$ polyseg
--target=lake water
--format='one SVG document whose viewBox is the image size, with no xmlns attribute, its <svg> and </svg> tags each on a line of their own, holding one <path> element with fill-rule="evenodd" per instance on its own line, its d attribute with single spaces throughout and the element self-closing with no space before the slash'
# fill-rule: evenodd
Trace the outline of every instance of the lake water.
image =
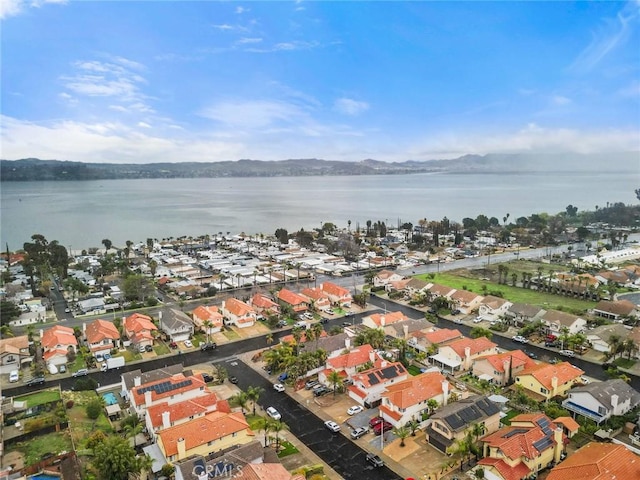
<svg viewBox="0 0 640 480">
<path fill-rule="evenodd" d="M 637 203 L 634 192 L 637 187 L 638 174 L 578 172 L 545 174 L 433 174 L 319 177 L 235 178 L 164 179 L 152 180 L 112 180 L 73 182 L 1 182 L 1 217 L 0 248 L 18 249 L 36 232 L 75 250 L 101 246 L 102 239 L 107 238 L 119 247 L 128 240 L 144 242 L 148 237 L 159 238 L 222 233 L 272 234 L 279 226 L 292 231 L 317 228 L 325 221 L 345 228 L 349 219 L 353 230 L 359 222 L 363 228 L 367 220 L 382 221 L 395 226 L 399 221 L 417 224 L 419 219 L 438 220 L 445 216 L 454 221 L 483 214 L 501 219 L 509 212 L 510 220 L 539 212 L 558 213 L 571 203 L 581 210 L 592 210 L 609 202 Z"/>
</svg>

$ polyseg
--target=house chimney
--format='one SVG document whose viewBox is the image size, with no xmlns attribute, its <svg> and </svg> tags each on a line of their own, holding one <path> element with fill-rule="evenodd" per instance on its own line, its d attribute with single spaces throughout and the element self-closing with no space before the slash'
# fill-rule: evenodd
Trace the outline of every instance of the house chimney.
<svg viewBox="0 0 640 480">
<path fill-rule="evenodd" d="M 86 322 L 84 322 L 83 321 L 82 326 L 83 337 L 86 336 Z"/>
<path fill-rule="evenodd" d="M 386 322 L 385 315 L 381 315 L 380 318 L 380 322 L 382 327 L 386 326 Z"/>
<path fill-rule="evenodd" d="M 381 363 L 381 368 L 386 368 L 388 364 L 389 363 L 385 360 L 384 359 Z"/>
<path fill-rule="evenodd" d="M 555 394 L 558 392 L 556 392 L 558 385 L 558 378 L 557 376 L 553 376 L 551 379 L 551 384 L 553 391 L 551 392 L 551 396 L 557 395 Z"/>
<path fill-rule="evenodd" d="M 171 413 L 167 411 L 163 411 L 162 414 L 162 422 L 163 428 L 169 428 L 171 425 L 170 414 Z"/>
<path fill-rule="evenodd" d="M 180 460 L 186 457 L 186 444 L 185 439 L 181 437 L 177 441 L 178 460 Z"/>
<path fill-rule="evenodd" d="M 468 360 L 470 358 L 471 354 L 471 349 L 468 345 L 464 350 L 465 359 Z"/>
<path fill-rule="evenodd" d="M 618 410 L 619 396 L 618 394 L 612 394 L 611 397 L 612 414 L 615 415 L 620 415 L 622 412 L 619 413 L 617 410 Z"/>
<path fill-rule="evenodd" d="M 351 348 L 351 344 L 350 337 L 347 336 L 345 339 L 345 347 L 347 350 Z"/>
<path fill-rule="evenodd" d="M 164 312 L 160 311 L 158 313 L 158 318 L 160 322 L 162 319 L 162 313 Z"/>
<path fill-rule="evenodd" d="M 147 408 L 148 408 L 151 406 L 152 400 L 152 393 L 150 390 L 146 390 L 144 394 L 144 402 Z"/>
<path fill-rule="evenodd" d="M 443 406 L 446 406 L 448 402 L 449 390 L 449 383 L 445 378 L 442 382 L 443 402 Z"/>
<path fill-rule="evenodd" d="M 408 337 L 409 335 L 409 326 L 405 324 L 404 326 L 403 324 L 403 329 L 404 337 L 405 341 Z"/>
<path fill-rule="evenodd" d="M 373 363 L 375 363 L 376 357 L 377 357 L 376 352 L 372 350 L 369 354 L 370 361 Z"/>
<path fill-rule="evenodd" d="M 565 447 L 563 439 L 564 436 L 562 426 L 557 426 L 554 430 L 553 435 L 555 443 L 554 450 L 554 460 L 556 464 L 560 462 L 561 458 L 560 458 L 563 451 Z"/>
<path fill-rule="evenodd" d="M 134 387 L 139 387 L 141 384 L 141 378 L 140 376 L 136 376 L 135 378 L 134 376 Z"/>
</svg>

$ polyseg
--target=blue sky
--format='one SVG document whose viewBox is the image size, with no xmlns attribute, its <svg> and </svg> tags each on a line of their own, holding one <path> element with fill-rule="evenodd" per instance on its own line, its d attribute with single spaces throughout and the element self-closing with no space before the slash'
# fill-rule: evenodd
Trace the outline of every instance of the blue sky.
<svg viewBox="0 0 640 480">
<path fill-rule="evenodd" d="M 1 159 L 33 157 L 91 162 L 134 163 L 255 159 L 317 158 L 354 161 L 369 158 L 387 161 L 422 160 L 499 152 L 602 152 L 640 150 L 640 2 L 211 2 L 170 2 L 2 0 L 2 140 Z"/>
</svg>

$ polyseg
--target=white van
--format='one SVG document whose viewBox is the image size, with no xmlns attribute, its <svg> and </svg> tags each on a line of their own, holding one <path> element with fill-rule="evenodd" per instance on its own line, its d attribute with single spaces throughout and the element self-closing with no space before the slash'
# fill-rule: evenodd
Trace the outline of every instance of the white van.
<svg viewBox="0 0 640 480">
<path fill-rule="evenodd" d="M 19 379 L 19 371 L 17 370 L 11 370 L 9 374 L 9 381 L 10 383 L 14 383 L 18 381 Z"/>
</svg>

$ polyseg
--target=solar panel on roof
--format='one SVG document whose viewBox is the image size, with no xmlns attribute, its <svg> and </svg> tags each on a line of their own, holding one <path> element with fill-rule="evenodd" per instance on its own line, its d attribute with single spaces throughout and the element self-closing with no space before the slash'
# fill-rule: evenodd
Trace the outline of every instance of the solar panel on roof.
<svg viewBox="0 0 640 480">
<path fill-rule="evenodd" d="M 533 445 L 538 451 L 542 451 L 546 449 L 554 443 L 554 441 L 552 437 L 548 436 L 541 439 L 533 443 Z"/>
<path fill-rule="evenodd" d="M 453 429 L 457 429 L 461 427 L 466 424 L 462 418 L 457 415 L 452 415 L 446 418 L 447 422 Z"/>
<path fill-rule="evenodd" d="M 369 383 L 372 385 L 379 383 L 377 376 L 371 373 L 369 374 L 368 375 Z"/>
<path fill-rule="evenodd" d="M 515 429 L 513 430 L 508 432 L 502 437 L 505 438 L 509 438 L 515 435 L 526 433 L 529 430 L 523 429 Z"/>
</svg>

